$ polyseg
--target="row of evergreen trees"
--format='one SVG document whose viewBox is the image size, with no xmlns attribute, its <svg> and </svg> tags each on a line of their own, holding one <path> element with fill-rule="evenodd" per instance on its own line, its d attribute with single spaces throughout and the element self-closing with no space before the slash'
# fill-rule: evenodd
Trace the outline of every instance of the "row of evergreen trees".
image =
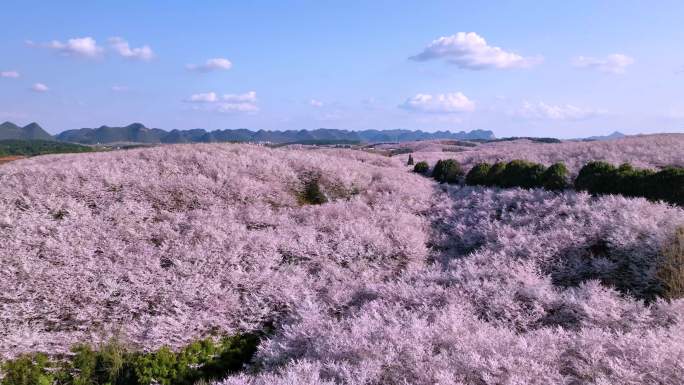
<svg viewBox="0 0 684 385">
<path fill-rule="evenodd" d="M 542 188 L 550 190 L 562 190 L 569 187 L 568 178 L 568 171 L 566 167 L 563 163 L 556 163 L 547 168 L 543 165 L 522 160 L 514 160 L 508 163 L 498 162 L 492 165 L 485 163 L 480 163 L 474 166 L 468 173 L 465 180 L 466 184 L 473 185 L 493 186 L 505 188 L 519 187 L 526 188 Z"/>
<path fill-rule="evenodd" d="M 576 189 L 588 191 L 593 194 L 619 194 L 631 197 L 644 197 L 651 200 L 661 200 L 684 206 L 684 167 L 667 167 L 657 171 L 646 169 L 637 169 L 626 163 L 617 167 L 605 162 L 590 162 L 581 169 L 574 183 Z"/>
<path fill-rule="evenodd" d="M 414 172 L 431 176 L 441 183 L 457 184 L 463 181 L 468 185 L 476 185 L 506 188 L 518 187 L 525 188 L 542 188 L 555 191 L 573 188 L 579 191 L 586 191 L 592 194 L 619 194 L 631 197 L 643 197 L 655 201 L 660 200 L 684 206 L 684 167 L 668 167 L 658 171 L 646 169 L 637 169 L 626 163 L 617 167 L 606 162 L 598 161 L 591 162 L 583 166 L 574 182 L 570 180 L 567 168 L 561 161 L 548 167 L 541 164 L 520 160 L 513 160 L 509 162 L 485 163 L 477 163 L 466 175 L 460 164 L 455 159 L 437 160 L 431 171 L 428 162 L 419 162 L 414 165 Z M 409 164 L 413 164 L 413 158 L 409 157 Z"/>
</svg>

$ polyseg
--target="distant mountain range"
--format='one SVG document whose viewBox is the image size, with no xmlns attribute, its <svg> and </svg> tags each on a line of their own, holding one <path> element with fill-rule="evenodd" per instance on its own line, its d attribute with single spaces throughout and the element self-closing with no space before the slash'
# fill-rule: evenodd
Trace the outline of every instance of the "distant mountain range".
<svg viewBox="0 0 684 385">
<path fill-rule="evenodd" d="M 626 135 L 620 132 L 616 131 L 608 135 L 602 136 L 592 136 L 584 138 L 579 139 L 581 140 L 586 141 L 601 141 L 606 140 L 619 139 L 625 137 Z"/>
<path fill-rule="evenodd" d="M 478 130 L 453 132 L 449 131 L 428 132 L 417 130 L 394 129 L 390 130 L 368 130 L 356 131 L 322 128 L 311 130 L 295 130 L 277 131 L 238 129 L 230 129 L 210 131 L 203 129 L 175 130 L 169 131 L 157 128 L 148 128 L 139 122 L 122 127 L 102 126 L 98 128 L 85 128 L 68 130 L 53 136 L 35 122 L 22 127 L 10 122 L 0 123 L 0 140 L 14 139 L 21 140 L 53 140 L 83 144 L 105 144 L 128 143 L 151 144 L 234 142 L 309 143 L 367 143 L 398 142 L 439 139 L 471 140 L 486 141 L 496 139 L 494 132 L 487 130 Z M 618 139 L 626 136 L 617 131 L 609 135 L 575 139 L 585 141 Z"/>
<path fill-rule="evenodd" d="M 84 128 L 64 131 L 56 135 L 55 138 L 61 141 L 88 144 L 104 144 L 124 142 L 143 143 L 161 143 L 161 138 L 163 138 L 169 133 L 161 129 L 150 129 L 139 123 L 135 123 L 124 127 L 116 127 L 102 126 L 98 128 Z"/>
<path fill-rule="evenodd" d="M 6 140 L 10 139 L 19 140 L 55 140 L 52 136 L 44 130 L 36 123 L 31 123 L 23 127 L 22 127 L 10 122 L 7 122 L 0 124 L 0 140 Z"/>
<path fill-rule="evenodd" d="M 455 132 L 444 131 L 434 132 L 429 132 L 405 130 L 374 130 L 354 131 L 330 129 L 272 131 L 263 130 L 253 131 L 246 129 L 232 129 L 209 131 L 203 129 L 177 130 L 167 131 L 156 128 L 148 128 L 138 122 L 124 127 L 116 127 L 102 126 L 98 128 L 86 128 L 64 131 L 56 136 L 56 140 L 86 144 L 102 144 L 131 142 L 136 143 L 162 143 L 257 142 L 290 143 L 323 141 L 332 142 L 397 142 L 432 139 L 491 139 L 495 138 L 492 131 L 479 130 Z"/>
</svg>

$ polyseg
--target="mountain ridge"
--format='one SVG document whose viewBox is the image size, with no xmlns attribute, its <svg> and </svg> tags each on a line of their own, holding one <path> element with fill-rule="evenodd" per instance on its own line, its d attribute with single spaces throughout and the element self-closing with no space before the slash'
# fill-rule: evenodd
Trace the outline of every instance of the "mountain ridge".
<svg viewBox="0 0 684 385">
<path fill-rule="evenodd" d="M 22 127 L 8 121 L 0 124 L 0 140 L 55 140 L 53 136 L 46 132 L 41 126 L 34 122 Z"/>
<path fill-rule="evenodd" d="M 585 138 L 581 138 L 578 140 L 589 141 L 601 141 L 617 139 L 624 138 L 626 135 L 618 131 L 614 131 L 613 133 L 607 135 L 591 136 Z"/>
<path fill-rule="evenodd" d="M 83 128 L 66 130 L 53 136 L 43 129 L 38 123 L 32 122 L 23 127 L 8 121 L 0 124 L 0 140 L 43 140 L 68 142 L 88 145 L 124 143 L 156 144 L 236 142 L 269 142 L 278 144 L 322 142 L 332 143 L 337 142 L 343 143 L 358 142 L 362 143 L 399 142 L 441 139 L 472 140 L 493 140 L 498 139 L 491 130 L 452 131 L 446 130 L 430 132 L 420 130 L 398 129 L 383 130 L 369 129 L 356 131 L 340 129 L 319 128 L 311 130 L 252 130 L 245 128 L 208 130 L 200 128 L 182 130 L 176 129 L 168 131 L 158 128 L 149 128 L 138 122 L 121 127 L 104 125 L 96 128 Z M 617 139 L 627 136 L 618 131 L 608 135 L 571 139 L 577 141 L 599 141 Z"/>
<path fill-rule="evenodd" d="M 447 131 L 428 132 L 417 130 L 396 129 L 392 130 L 368 130 L 356 131 L 322 128 L 311 130 L 294 130 L 274 131 L 260 130 L 254 131 L 243 128 L 208 131 L 200 128 L 185 130 L 176 130 L 167 131 L 157 128 L 148 128 L 140 123 L 134 123 L 127 126 L 119 127 L 102 126 L 98 128 L 84 128 L 65 131 L 55 136 L 56 140 L 86 144 L 104 144 L 122 142 L 147 143 L 151 144 L 164 143 L 181 143 L 240 142 L 257 142 L 290 143 L 305 141 L 324 141 L 397 142 L 432 139 L 495 139 L 494 132 L 487 130 L 478 130 L 453 132 Z"/>
</svg>

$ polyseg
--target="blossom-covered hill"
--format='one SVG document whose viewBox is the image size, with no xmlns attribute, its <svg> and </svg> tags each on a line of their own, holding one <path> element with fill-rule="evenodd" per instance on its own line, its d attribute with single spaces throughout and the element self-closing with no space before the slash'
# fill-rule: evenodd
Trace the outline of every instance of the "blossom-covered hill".
<svg viewBox="0 0 684 385">
<path fill-rule="evenodd" d="M 678 384 L 684 382 L 684 299 L 663 300 L 668 290 L 662 279 L 662 268 L 684 223 L 684 210 L 666 204 L 614 196 L 592 197 L 584 193 L 513 189 L 505 190 L 441 185 L 407 171 L 402 160 L 350 150 L 275 149 L 246 145 L 178 145 L 107 153 L 45 156 L 18 161 L 0 166 L 0 355 L 7 359 L 24 352 L 65 353 L 74 343 L 103 341 L 114 335 L 140 350 L 166 345 L 177 347 L 206 335 L 272 327 L 248 370 L 225 379 L 223 384 L 532 384 L 629 383 Z M 315 179 L 328 202 L 312 206 L 302 194 Z M 659 163 L 664 151 L 643 162 Z"/>
<path fill-rule="evenodd" d="M 437 159 L 451 158 L 456 159 L 468 168 L 479 162 L 493 163 L 499 161 L 509 161 L 515 159 L 522 159 L 547 165 L 563 161 L 571 172 L 576 173 L 587 162 L 598 160 L 605 161 L 618 165 L 627 162 L 638 168 L 657 168 L 667 166 L 677 166 L 684 167 L 684 134 L 655 134 L 651 135 L 630 136 L 619 139 L 603 141 L 564 141 L 560 143 L 551 143 L 535 142 L 525 139 L 485 143 L 474 146 L 457 145 L 455 141 L 436 141 L 410 142 L 393 145 L 384 145 L 384 147 L 392 146 L 414 150 L 413 158 L 417 161 L 427 161 L 432 165 Z M 405 161 L 408 155 L 399 156 Z"/>
<path fill-rule="evenodd" d="M 394 166 L 391 160 L 358 152 L 334 153 L 270 150 L 256 146 L 188 145 L 106 153 L 38 157 L 9 164 L 0 169 L 0 275 L 0 334 L 0 350 L 5 356 L 31 350 L 62 351 L 81 340 L 98 340 L 120 332 L 131 342 L 150 349 L 167 343 L 177 347 L 213 330 L 231 331 L 237 328 L 257 328 L 303 300 L 310 279 L 341 281 L 366 274 L 381 279 L 424 264 L 427 254 L 425 234 L 428 223 L 420 213 L 428 208 L 431 184 Z M 317 206 L 300 204 L 298 194 L 303 180 L 311 174 L 320 174 L 320 183 L 331 202 Z"/>
</svg>

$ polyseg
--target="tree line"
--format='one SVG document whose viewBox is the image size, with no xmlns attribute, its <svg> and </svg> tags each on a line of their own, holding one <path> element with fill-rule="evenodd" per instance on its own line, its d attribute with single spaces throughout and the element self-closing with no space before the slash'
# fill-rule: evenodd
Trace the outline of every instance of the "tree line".
<svg viewBox="0 0 684 385">
<path fill-rule="evenodd" d="M 47 154 L 75 153 L 88 152 L 94 152 L 96 149 L 92 147 L 75 144 L 44 140 L 26 140 L 8 139 L 6 140 L 0 140 L 0 156 L 31 156 Z"/>
<path fill-rule="evenodd" d="M 491 187 L 511 188 L 515 187 L 526 188 L 540 188 L 556 191 L 568 189 L 574 189 L 578 191 L 586 191 L 592 194 L 617 194 L 629 197 L 642 197 L 655 201 L 660 200 L 679 205 L 684 207 L 684 168 L 669 166 L 658 171 L 635 168 L 628 163 L 616 166 L 603 161 L 592 161 L 583 166 L 575 179 L 571 180 L 567 167 L 561 162 L 555 163 L 548 167 L 542 164 L 521 160 L 513 160 L 509 162 L 479 163 L 473 166 L 467 174 L 459 162 L 453 159 L 437 160 L 433 168 L 425 161 L 415 163 L 413 171 L 426 176 L 430 176 L 440 183 L 475 185 Z M 413 164 L 413 159 L 411 155 L 408 164 Z"/>
</svg>

